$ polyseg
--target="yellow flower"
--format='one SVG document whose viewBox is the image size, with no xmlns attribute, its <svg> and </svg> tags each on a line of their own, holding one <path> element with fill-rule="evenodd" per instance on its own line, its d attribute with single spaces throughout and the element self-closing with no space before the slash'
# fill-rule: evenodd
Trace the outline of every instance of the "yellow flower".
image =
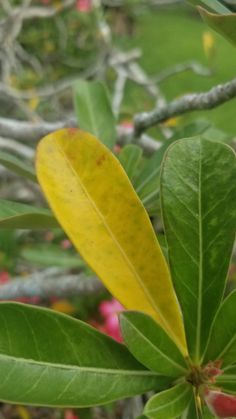
<svg viewBox="0 0 236 419">
<path fill-rule="evenodd" d="M 203 34 L 202 39 L 204 51 L 206 56 L 210 61 L 214 58 L 215 52 L 215 38 L 213 34 L 209 31 L 205 31 Z"/>
</svg>

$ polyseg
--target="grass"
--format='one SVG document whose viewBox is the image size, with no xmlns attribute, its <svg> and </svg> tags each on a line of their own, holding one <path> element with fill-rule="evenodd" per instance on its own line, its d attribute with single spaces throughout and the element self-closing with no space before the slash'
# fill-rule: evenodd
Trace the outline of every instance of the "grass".
<svg viewBox="0 0 236 419">
<path fill-rule="evenodd" d="M 205 77 L 194 74 L 189 71 L 172 77 L 162 83 L 161 88 L 168 100 L 176 98 L 186 93 L 206 91 L 217 84 L 226 82 L 235 76 L 236 62 L 236 50 L 234 46 L 211 30 L 203 23 L 198 15 L 193 8 L 186 6 L 177 6 L 167 9 L 158 9 L 144 12 L 137 17 L 137 22 L 134 38 L 118 39 L 121 46 L 127 49 L 137 47 L 142 48 L 143 54 L 140 62 L 149 75 L 157 75 L 161 70 L 169 68 L 178 63 L 184 63 L 192 60 L 197 61 L 203 65 L 208 66 L 208 60 L 204 53 L 202 38 L 204 32 L 208 31 L 212 33 L 215 39 L 214 72 L 212 76 Z M 236 120 L 235 115 L 236 103 L 235 99 L 211 111 L 195 112 L 183 117 L 183 122 L 190 121 L 197 118 L 205 118 L 211 121 L 219 128 L 233 135 L 236 133 Z M 141 93 L 141 89 L 136 87 L 130 82 L 127 88 L 127 103 L 124 111 L 131 109 L 137 112 L 152 109 L 154 104 L 146 94 Z"/>
</svg>

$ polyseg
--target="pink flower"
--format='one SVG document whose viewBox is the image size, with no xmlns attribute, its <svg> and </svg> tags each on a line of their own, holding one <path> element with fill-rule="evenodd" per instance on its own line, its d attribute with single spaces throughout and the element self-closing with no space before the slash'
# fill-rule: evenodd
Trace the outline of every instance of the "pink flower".
<svg viewBox="0 0 236 419">
<path fill-rule="evenodd" d="M 114 298 L 109 301 L 102 301 L 100 305 L 99 306 L 99 311 L 101 315 L 105 318 L 109 317 L 111 315 L 116 314 L 116 313 L 124 310 L 123 306 L 115 299 Z"/>
<path fill-rule="evenodd" d="M 101 314 L 104 319 L 104 325 L 103 325 L 105 333 L 106 333 L 113 338 L 119 342 L 123 341 L 122 340 L 122 337 L 120 331 L 118 316 L 119 312 L 124 310 L 123 306 L 116 300 L 113 298 L 112 300 L 108 301 L 104 301 L 100 304 L 99 309 L 100 314 Z"/>
<path fill-rule="evenodd" d="M 10 281 L 10 276 L 8 272 L 6 271 L 0 271 L 0 283 L 1 285 L 6 283 Z"/>
<path fill-rule="evenodd" d="M 67 239 L 65 239 L 61 241 L 60 245 L 62 249 L 68 249 L 72 247 L 72 246 L 71 242 Z"/>
<path fill-rule="evenodd" d="M 114 339 L 119 342 L 122 342 L 122 338 L 120 330 L 119 323 L 118 315 L 117 314 L 113 314 L 110 316 L 106 318 L 104 325 L 104 329 L 107 334 Z"/>
<path fill-rule="evenodd" d="M 76 5 L 76 9 L 81 12 L 87 13 L 91 11 L 92 9 L 92 0 L 77 0 Z"/>
</svg>

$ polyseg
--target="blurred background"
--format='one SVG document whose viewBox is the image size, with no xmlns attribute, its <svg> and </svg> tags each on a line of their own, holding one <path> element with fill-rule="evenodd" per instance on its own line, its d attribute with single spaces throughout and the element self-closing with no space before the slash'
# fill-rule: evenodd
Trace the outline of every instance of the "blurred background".
<svg viewBox="0 0 236 419">
<path fill-rule="evenodd" d="M 135 115 L 163 105 L 185 94 L 210 90 L 213 86 L 227 81 L 235 77 L 236 63 L 235 47 L 205 25 L 195 9 L 182 0 L 1 0 L 0 9 L 0 163 L 0 199 L 38 207 L 46 206 L 38 185 L 34 180 L 33 167 L 35 148 L 39 139 L 48 132 L 64 126 L 79 126 L 83 124 L 83 116 L 78 105 L 84 98 L 77 83 L 101 80 L 106 85 L 112 110 L 116 119 L 117 137 L 113 150 L 128 172 L 126 151 L 122 153 L 123 147 L 133 129 Z M 59 228 L 14 228 L 0 223 L 0 299 L 43 305 L 86 321 L 117 340 L 121 341 L 117 313 L 124 308 L 111 297 L 73 248 L 70 242 Z M 129 175 L 150 216 L 161 241 L 163 230 L 160 214 L 158 182 L 158 175 L 142 190 L 139 179 L 145 179 L 147 169 L 150 175 L 152 152 L 158 150 L 167 141 L 204 132 L 206 136 L 235 145 L 236 122 L 234 100 L 210 111 L 194 112 L 168 120 L 149 130 L 144 139 L 157 145 L 151 150 L 141 146 L 136 152 L 135 164 Z M 138 397 L 101 408 L 72 410 L 66 410 L 0 405 L 0 418 L 61 418 L 66 419 L 101 418 L 133 418 L 138 415 L 145 400 Z M 236 266 L 234 260 L 230 269 L 228 290 L 235 286 Z M 224 0 L 232 11 L 236 10 L 236 0 Z M 19 173 L 19 160 L 23 165 Z M 25 177 L 24 168 L 29 175 Z"/>
</svg>

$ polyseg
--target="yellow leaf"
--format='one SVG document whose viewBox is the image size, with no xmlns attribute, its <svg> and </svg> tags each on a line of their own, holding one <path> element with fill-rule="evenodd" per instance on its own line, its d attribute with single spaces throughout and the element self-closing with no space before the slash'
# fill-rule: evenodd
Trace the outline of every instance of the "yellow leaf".
<svg viewBox="0 0 236 419">
<path fill-rule="evenodd" d="M 109 290 L 126 308 L 143 311 L 151 315 L 167 332 L 176 342 L 184 354 L 187 352 L 182 318 L 166 262 L 158 243 L 149 218 L 121 165 L 109 150 L 93 136 L 76 129 L 63 129 L 47 136 L 40 142 L 37 153 L 36 167 L 39 181 L 51 207 L 61 225 L 80 253 L 101 279 Z"/>
</svg>

